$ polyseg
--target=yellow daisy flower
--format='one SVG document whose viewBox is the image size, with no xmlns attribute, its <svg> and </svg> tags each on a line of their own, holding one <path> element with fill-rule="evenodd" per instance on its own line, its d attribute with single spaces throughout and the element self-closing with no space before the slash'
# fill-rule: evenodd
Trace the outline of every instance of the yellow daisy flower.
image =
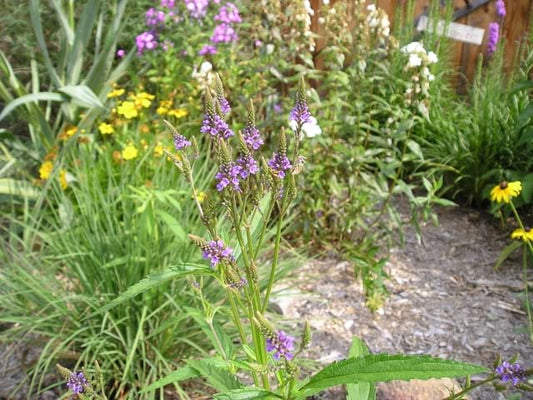
<svg viewBox="0 0 533 400">
<path fill-rule="evenodd" d="M 60 172 L 59 179 L 61 188 L 65 191 L 68 186 L 68 184 L 66 175 L 66 171 L 62 169 Z"/>
<path fill-rule="evenodd" d="M 520 181 L 509 182 L 503 181 L 498 185 L 491 190 L 490 195 L 491 200 L 499 203 L 503 202 L 505 203 L 509 203 L 511 198 L 516 197 L 521 193 L 522 186 Z"/>
<path fill-rule="evenodd" d="M 151 101 L 156 97 L 153 95 L 149 94 L 145 92 L 141 92 L 132 96 L 132 100 L 134 101 L 136 107 L 138 108 L 142 108 L 142 107 L 146 108 L 150 107 L 151 103 Z"/>
<path fill-rule="evenodd" d="M 169 111 L 169 109 L 165 107 L 161 106 L 156 109 L 156 113 L 159 115 L 166 115 Z"/>
<path fill-rule="evenodd" d="M 137 149 L 132 145 L 130 144 L 131 145 L 127 145 L 122 152 L 122 158 L 125 160 L 131 160 L 137 157 L 138 153 Z"/>
<path fill-rule="evenodd" d="M 123 115 L 125 118 L 130 119 L 137 117 L 139 114 L 135 106 L 135 103 L 130 101 L 125 101 L 117 107 L 117 112 L 119 115 Z"/>
<path fill-rule="evenodd" d="M 520 239 L 526 242 L 530 241 L 533 242 L 533 230 L 529 227 L 527 226 L 523 229 L 519 228 L 512 232 L 511 237 L 513 239 Z"/>
<path fill-rule="evenodd" d="M 107 94 L 107 98 L 113 98 L 121 96 L 125 93 L 125 89 L 115 89 L 113 90 Z"/>
<path fill-rule="evenodd" d="M 41 179 L 45 180 L 49 179 L 53 169 L 53 163 L 50 161 L 44 161 L 39 169 L 39 174 Z"/>
<path fill-rule="evenodd" d="M 180 109 L 174 109 L 169 111 L 167 115 L 174 116 L 177 118 L 181 118 L 186 116 L 187 114 L 187 110 L 182 108 Z"/>
<path fill-rule="evenodd" d="M 101 134 L 110 134 L 114 133 L 114 129 L 112 125 L 104 122 L 102 122 L 99 126 L 99 128 L 98 128 Z"/>
<path fill-rule="evenodd" d="M 157 144 L 154 148 L 154 156 L 159 157 L 163 156 L 164 152 L 164 148 L 162 144 L 161 143 L 157 143 Z"/>
</svg>

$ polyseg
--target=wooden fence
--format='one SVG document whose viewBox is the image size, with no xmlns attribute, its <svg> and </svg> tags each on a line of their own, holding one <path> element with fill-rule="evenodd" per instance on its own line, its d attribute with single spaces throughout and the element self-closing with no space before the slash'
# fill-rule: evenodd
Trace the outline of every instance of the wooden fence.
<svg viewBox="0 0 533 400">
<path fill-rule="evenodd" d="M 489 23 L 499 21 L 493 0 L 440 0 L 441 5 L 453 1 L 455 15 L 459 17 L 454 22 L 484 29 L 485 33 L 482 45 L 477 45 L 455 41 L 454 46 L 454 58 L 460 72 L 470 80 L 474 74 L 478 55 L 486 52 L 487 32 Z M 516 44 L 520 39 L 529 34 L 529 24 L 532 17 L 533 7 L 533 0 L 505 0 L 507 14 L 504 19 L 502 29 L 505 40 L 505 57 L 506 65 L 511 65 L 517 47 Z M 392 23 L 396 12 L 405 9 L 406 0 L 377 0 L 377 6 L 385 10 L 388 14 Z M 415 0 L 415 15 L 421 15 L 429 6 L 431 1 L 439 0 Z M 320 31 L 316 12 L 312 22 L 314 32 Z M 312 7 L 316 10 L 320 9 L 322 0 L 311 0 Z M 348 2 L 353 0 L 336 0 Z"/>
</svg>

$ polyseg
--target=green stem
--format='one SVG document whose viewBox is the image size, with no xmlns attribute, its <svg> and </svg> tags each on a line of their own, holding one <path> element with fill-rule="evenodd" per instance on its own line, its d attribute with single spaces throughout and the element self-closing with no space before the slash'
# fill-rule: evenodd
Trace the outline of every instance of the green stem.
<svg viewBox="0 0 533 400">
<path fill-rule="evenodd" d="M 279 252 L 281 239 L 281 230 L 282 224 L 283 212 L 282 210 L 278 218 L 277 225 L 273 258 L 268 285 L 266 291 L 262 308 L 262 312 L 263 314 L 266 310 L 274 281 L 277 267 L 278 263 Z"/>
<path fill-rule="evenodd" d="M 475 388 L 489 382 L 494 380 L 498 378 L 496 376 L 492 376 L 488 378 L 475 384 L 470 386 L 455 394 L 453 394 L 441 400 L 448 400 L 461 399 L 463 395 L 469 392 Z"/>
</svg>

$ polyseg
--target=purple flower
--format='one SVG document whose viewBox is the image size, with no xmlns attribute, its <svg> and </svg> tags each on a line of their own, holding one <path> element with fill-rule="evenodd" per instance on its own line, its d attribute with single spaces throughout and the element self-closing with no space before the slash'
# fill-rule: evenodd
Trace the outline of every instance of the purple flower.
<svg viewBox="0 0 533 400">
<path fill-rule="evenodd" d="M 180 150 L 191 145 L 191 142 L 186 139 L 186 137 L 180 134 L 175 134 L 173 137 L 173 139 L 176 150 Z"/>
<path fill-rule="evenodd" d="M 164 24 L 165 20 L 165 14 L 163 11 L 157 10 L 153 8 L 151 8 L 146 12 L 145 17 L 147 26 L 152 27 Z"/>
<path fill-rule="evenodd" d="M 507 361 L 503 361 L 500 366 L 496 367 L 495 372 L 500 378 L 502 382 L 511 382 L 513 386 L 517 385 L 521 382 L 526 380 L 526 373 L 523 367 L 517 363 L 511 364 Z"/>
<path fill-rule="evenodd" d="M 160 7 L 174 8 L 175 6 L 175 0 L 161 0 L 160 5 L 162 6 Z"/>
<path fill-rule="evenodd" d="M 238 281 L 236 282 L 232 282 L 228 283 L 228 287 L 236 289 L 239 289 L 247 285 L 248 283 L 247 279 L 243 277 Z"/>
<path fill-rule="evenodd" d="M 289 160 L 286 155 L 279 153 L 274 153 L 273 158 L 268 161 L 268 166 L 273 169 L 277 176 L 281 179 L 285 177 L 285 170 L 289 170 L 292 166 Z"/>
<path fill-rule="evenodd" d="M 152 50 L 156 48 L 157 46 L 157 41 L 154 33 L 149 31 L 146 31 L 136 36 L 136 41 L 137 51 L 138 55 L 142 55 L 143 51 L 148 50 Z"/>
<path fill-rule="evenodd" d="M 204 18 L 206 16 L 207 10 L 209 4 L 209 0 L 184 0 L 187 9 L 192 17 L 198 19 Z"/>
<path fill-rule="evenodd" d="M 211 264 L 213 268 L 217 266 L 220 261 L 227 260 L 234 260 L 233 255 L 232 256 L 233 251 L 230 247 L 226 247 L 221 240 L 208 242 L 203 249 L 203 258 L 210 260 Z"/>
<path fill-rule="evenodd" d="M 214 20 L 219 21 L 223 23 L 229 24 L 234 23 L 238 23 L 242 22 L 238 9 L 233 3 L 228 3 L 220 8 L 219 12 L 214 18 Z"/>
<path fill-rule="evenodd" d="M 239 165 L 237 165 L 233 162 L 229 162 L 221 165 L 219 171 L 215 176 L 218 181 L 216 187 L 218 191 L 222 191 L 228 186 L 235 191 L 240 191 L 239 181 L 239 177 L 242 173 L 242 167 Z"/>
<path fill-rule="evenodd" d="M 489 24 L 488 31 L 487 50 L 488 56 L 492 56 L 496 50 L 499 38 L 499 24 L 496 22 L 494 22 Z"/>
<path fill-rule="evenodd" d="M 273 358 L 278 361 L 280 357 L 283 357 L 290 361 L 293 357 L 293 354 L 291 353 L 294 349 L 295 338 L 289 335 L 286 335 L 284 331 L 278 331 L 276 337 L 266 339 L 266 349 L 268 353 L 274 351 Z"/>
<path fill-rule="evenodd" d="M 496 0 L 495 6 L 497 15 L 502 18 L 506 16 L 506 9 L 505 5 L 504 0 Z"/>
<path fill-rule="evenodd" d="M 201 56 L 208 55 L 213 55 L 217 53 L 217 49 L 215 46 L 209 45 L 204 45 L 200 51 L 197 53 Z"/>
<path fill-rule="evenodd" d="M 290 113 L 289 120 L 294 121 L 301 127 L 305 123 L 309 123 L 311 115 L 309 111 L 308 106 L 306 100 L 298 99 L 294 107 Z"/>
<path fill-rule="evenodd" d="M 255 126 L 247 126 L 243 129 L 242 133 L 243 139 L 249 149 L 254 151 L 259 149 L 264 143 L 263 139 L 261 138 L 259 130 Z"/>
<path fill-rule="evenodd" d="M 254 43 L 255 47 L 259 48 L 260 47 L 264 44 L 263 43 L 261 40 L 257 39 Z"/>
<path fill-rule="evenodd" d="M 220 107 L 220 110 L 224 115 L 229 114 L 230 110 L 231 112 L 231 107 L 228 101 L 223 95 L 224 94 L 219 94 L 221 95 L 217 95 L 217 99 Z"/>
<path fill-rule="evenodd" d="M 275 113 L 279 113 L 283 110 L 282 109 L 281 105 L 276 103 L 276 104 L 273 105 L 273 110 Z"/>
<path fill-rule="evenodd" d="M 117 57 L 119 58 L 123 58 L 126 54 L 125 50 L 121 49 L 119 49 L 116 54 Z"/>
<path fill-rule="evenodd" d="M 166 38 L 162 45 L 162 47 L 164 51 L 168 51 L 170 48 L 174 47 L 174 43 L 170 41 L 167 39 Z"/>
<path fill-rule="evenodd" d="M 73 372 L 70 376 L 67 381 L 67 386 L 73 393 L 74 394 L 80 394 L 84 392 L 84 386 L 88 386 L 88 382 L 83 373 L 83 372 L 79 371 L 77 372 Z"/>
<path fill-rule="evenodd" d="M 256 174 L 259 170 L 259 168 L 256 160 L 250 155 L 245 155 L 236 160 L 236 164 L 240 166 L 241 170 L 240 175 L 242 179 L 246 179 L 249 175 Z"/>
<path fill-rule="evenodd" d="M 216 26 L 214 30 L 213 34 L 210 39 L 212 43 L 229 43 L 238 39 L 238 37 L 233 28 L 227 24 L 223 23 Z"/>
<path fill-rule="evenodd" d="M 225 121 L 218 114 L 206 113 L 203 122 L 201 129 L 200 128 L 201 133 L 208 134 L 213 138 L 218 138 L 227 139 L 234 136 L 234 132 L 230 129 Z"/>
</svg>

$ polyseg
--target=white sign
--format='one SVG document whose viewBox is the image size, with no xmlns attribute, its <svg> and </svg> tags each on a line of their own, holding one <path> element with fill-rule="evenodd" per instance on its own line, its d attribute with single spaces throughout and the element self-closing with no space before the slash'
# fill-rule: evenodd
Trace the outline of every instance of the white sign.
<svg viewBox="0 0 533 400">
<path fill-rule="evenodd" d="M 484 33 L 484 29 L 474 27 L 457 23 L 449 23 L 447 29 L 446 36 L 455 40 L 478 45 L 482 44 Z M 428 17 L 424 15 L 420 17 L 417 27 L 417 31 L 422 31 L 427 30 L 431 32 L 435 32 L 433 21 L 430 24 Z M 444 35 L 446 24 L 445 20 L 439 20 L 436 31 L 440 35 Z"/>
</svg>

